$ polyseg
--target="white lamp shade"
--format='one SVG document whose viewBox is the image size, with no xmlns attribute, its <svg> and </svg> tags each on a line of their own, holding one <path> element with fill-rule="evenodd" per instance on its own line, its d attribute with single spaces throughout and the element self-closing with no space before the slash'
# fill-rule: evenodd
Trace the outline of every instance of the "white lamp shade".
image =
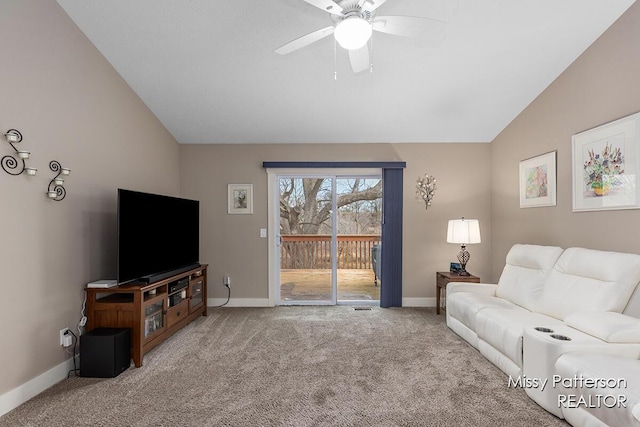
<svg viewBox="0 0 640 427">
<path fill-rule="evenodd" d="M 350 50 L 363 48 L 372 35 L 372 27 L 370 23 L 359 17 L 350 17 L 340 22 L 336 27 L 334 33 L 335 38 L 342 48 Z"/>
<path fill-rule="evenodd" d="M 463 245 L 481 243 L 481 238 L 479 226 L 479 221 L 475 219 L 463 219 L 457 220 L 449 220 L 448 224 L 447 239 L 447 243 L 465 244 Z"/>
</svg>

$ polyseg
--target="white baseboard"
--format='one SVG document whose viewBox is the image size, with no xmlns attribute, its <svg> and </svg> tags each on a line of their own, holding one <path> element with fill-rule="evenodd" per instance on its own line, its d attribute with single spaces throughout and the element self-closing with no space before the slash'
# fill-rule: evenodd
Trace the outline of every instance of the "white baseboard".
<svg viewBox="0 0 640 427">
<path fill-rule="evenodd" d="M 257 298 L 231 298 L 227 304 L 223 307 L 270 307 L 268 298 L 263 299 Z M 434 296 L 429 298 L 402 298 L 402 307 L 436 307 L 436 300 Z M 207 298 L 207 304 L 209 308 L 213 308 L 216 306 L 220 306 L 226 302 L 226 298 Z"/>
<path fill-rule="evenodd" d="M 66 378 L 70 370 L 73 370 L 73 357 L 56 366 L 36 377 L 10 391 L 0 395 L 0 416 L 4 415 L 50 387 Z M 79 368 L 79 361 L 77 358 L 77 365 Z"/>
<path fill-rule="evenodd" d="M 223 306 L 226 307 L 270 307 L 268 298 L 260 299 L 262 298 L 231 298 L 228 303 Z M 228 299 L 225 298 L 207 298 L 207 304 L 208 308 L 212 308 L 223 305 Z"/>
<path fill-rule="evenodd" d="M 436 301 L 435 297 L 430 297 L 426 298 L 402 298 L 402 307 L 436 307 Z"/>
</svg>

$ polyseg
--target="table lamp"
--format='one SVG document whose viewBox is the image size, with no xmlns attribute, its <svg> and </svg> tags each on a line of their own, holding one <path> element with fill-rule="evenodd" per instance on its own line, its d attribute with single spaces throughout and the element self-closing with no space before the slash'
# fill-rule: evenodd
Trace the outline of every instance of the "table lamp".
<svg viewBox="0 0 640 427">
<path fill-rule="evenodd" d="M 479 226 L 479 221 L 475 219 L 466 219 L 463 217 L 459 220 L 449 220 L 448 224 L 447 239 L 447 243 L 461 244 L 461 249 L 457 256 L 461 266 L 461 269 L 458 275 L 466 276 L 470 275 L 466 270 L 466 265 L 470 258 L 470 254 L 466 249 L 467 244 L 481 243 L 481 238 Z"/>
</svg>

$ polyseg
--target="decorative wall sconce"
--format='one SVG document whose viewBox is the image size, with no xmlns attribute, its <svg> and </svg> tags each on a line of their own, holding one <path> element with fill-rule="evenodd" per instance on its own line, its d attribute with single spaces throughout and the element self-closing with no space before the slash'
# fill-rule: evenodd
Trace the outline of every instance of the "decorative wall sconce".
<svg viewBox="0 0 640 427">
<path fill-rule="evenodd" d="M 428 209 L 434 196 L 436 188 L 436 180 L 432 175 L 425 174 L 424 177 L 419 177 L 416 185 L 416 189 L 417 198 L 425 202 L 425 208 Z"/>
<path fill-rule="evenodd" d="M 37 170 L 36 168 L 26 167 L 25 159 L 29 158 L 31 152 L 18 150 L 14 144 L 20 143 L 22 140 L 22 135 L 17 129 L 9 129 L 4 135 L 7 141 L 15 151 L 16 155 L 7 155 L 2 158 L 1 163 L 2 169 L 9 174 L 16 176 L 25 172 L 26 174 L 31 176 L 36 175 Z M 18 168 L 20 161 L 22 164 L 20 168 Z"/>
<path fill-rule="evenodd" d="M 47 193 L 47 197 L 52 200 L 59 201 L 65 198 L 66 194 L 66 190 L 63 186 L 64 182 L 63 176 L 68 176 L 70 173 L 70 169 L 63 168 L 59 162 L 54 160 L 50 162 L 49 167 L 53 172 L 58 172 L 56 176 L 49 182 Z"/>
</svg>

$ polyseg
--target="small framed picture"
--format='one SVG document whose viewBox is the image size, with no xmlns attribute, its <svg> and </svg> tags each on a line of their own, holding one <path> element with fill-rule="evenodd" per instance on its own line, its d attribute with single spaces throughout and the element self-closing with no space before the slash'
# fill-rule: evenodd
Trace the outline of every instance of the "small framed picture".
<svg viewBox="0 0 640 427">
<path fill-rule="evenodd" d="M 450 272 L 453 273 L 458 273 L 461 269 L 461 265 L 460 263 L 452 262 L 450 264 Z"/>
<path fill-rule="evenodd" d="M 556 151 L 544 154 L 528 159 L 520 161 L 519 168 L 520 208 L 556 206 Z"/>
<path fill-rule="evenodd" d="M 228 214 L 253 214 L 253 188 L 252 184 L 228 184 Z"/>
</svg>

